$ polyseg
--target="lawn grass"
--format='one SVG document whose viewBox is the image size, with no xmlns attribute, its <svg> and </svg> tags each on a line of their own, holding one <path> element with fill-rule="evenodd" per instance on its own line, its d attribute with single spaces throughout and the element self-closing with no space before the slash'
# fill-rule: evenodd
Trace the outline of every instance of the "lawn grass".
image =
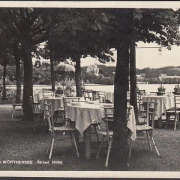
<svg viewBox="0 0 180 180">
<path fill-rule="evenodd" d="M 49 144 L 50 137 L 46 130 L 46 126 L 45 123 L 42 123 L 38 126 L 36 134 L 33 130 L 33 123 L 22 120 L 22 110 L 16 111 L 15 110 L 14 119 L 11 119 L 11 114 L 12 106 L 5 104 L 0 106 L 0 110 L 1 114 L 0 119 L 0 125 L 1 129 L 0 134 L 0 163 L 0 171 L 7 171 L 5 170 L 14 171 L 109 171 L 110 169 L 104 167 L 105 160 L 106 156 L 107 148 L 104 147 L 102 153 L 97 161 L 95 157 L 98 149 L 98 145 L 96 141 L 96 136 L 93 137 L 92 153 L 92 157 L 89 161 L 85 159 L 84 152 L 84 148 L 82 138 L 80 138 L 80 144 L 79 148 L 80 154 L 80 158 L 77 157 L 75 150 L 70 140 L 57 142 L 56 143 L 53 151 L 52 162 L 47 159 L 46 150 Z M 171 126 L 167 129 L 154 129 L 154 137 L 161 156 L 156 155 L 155 151 L 150 152 L 147 142 L 140 141 L 136 141 L 133 143 L 132 154 L 129 161 L 129 171 L 180 171 L 180 159 L 179 157 L 180 153 L 180 149 L 179 147 L 180 143 L 179 139 L 180 135 L 180 131 L 179 127 L 175 132 Z M 33 161 L 33 165 L 25 164 L 7 164 L 1 163 L 5 160 L 25 161 Z M 50 163 L 48 164 L 37 164 L 37 160 Z M 61 164 L 52 164 L 53 161 L 57 161 Z M 68 135 L 62 136 L 64 137 Z"/>
</svg>

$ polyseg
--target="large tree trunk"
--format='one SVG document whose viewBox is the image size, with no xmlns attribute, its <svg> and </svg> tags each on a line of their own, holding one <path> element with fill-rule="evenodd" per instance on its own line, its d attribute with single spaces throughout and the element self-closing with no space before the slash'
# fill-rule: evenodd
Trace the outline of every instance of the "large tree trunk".
<svg viewBox="0 0 180 180">
<path fill-rule="evenodd" d="M 81 97 L 82 96 L 81 91 L 81 87 L 80 76 L 81 72 L 80 63 L 80 58 L 77 58 L 76 61 L 75 71 L 75 75 L 76 89 L 76 95 L 77 97 Z"/>
<path fill-rule="evenodd" d="M 14 56 L 16 64 L 16 90 L 17 88 L 16 97 L 16 103 L 20 103 L 21 101 L 21 75 L 20 64 L 20 60 L 21 58 L 18 46 L 18 43 L 14 43 L 14 49 L 13 47 Z"/>
<path fill-rule="evenodd" d="M 134 106 L 135 115 L 136 119 L 137 122 L 138 120 L 138 116 L 137 101 L 137 97 L 136 88 L 137 84 L 136 77 L 136 54 L 135 45 L 135 41 L 131 41 L 130 48 L 130 103 L 133 107 Z"/>
<path fill-rule="evenodd" d="M 54 73 L 54 67 L 53 63 L 55 60 L 55 55 L 53 45 L 53 41 L 51 40 L 49 41 L 50 45 L 50 63 L 51 73 L 51 77 L 52 91 L 55 91 L 55 79 L 54 76 L 55 78 Z"/>
<path fill-rule="evenodd" d="M 110 162 L 110 168 L 113 170 L 127 170 L 128 147 L 127 141 L 128 140 L 127 125 L 127 119 L 127 92 L 129 87 L 128 76 L 129 70 L 128 64 L 129 58 L 129 54 L 128 49 L 129 51 L 129 45 L 126 39 L 125 41 L 124 39 L 117 49 L 117 62 L 115 75 L 114 88 L 114 111 L 113 138 L 113 142 L 111 155 Z"/>
<path fill-rule="evenodd" d="M 24 64 L 24 80 L 23 97 L 23 108 L 24 118 L 27 120 L 33 120 L 32 112 L 32 108 L 31 103 L 30 96 L 33 97 L 33 91 L 32 74 L 32 67 L 31 50 L 31 45 L 26 41 L 22 41 L 22 53 Z"/>
<path fill-rule="evenodd" d="M 7 64 L 8 63 L 4 62 L 3 67 L 3 98 L 5 101 L 6 97 L 6 80 L 5 82 L 6 78 L 6 72 Z"/>
<path fill-rule="evenodd" d="M 129 72 L 129 48 L 130 44 L 129 41 L 129 37 L 132 32 L 131 25 L 133 17 L 133 11 L 129 9 L 123 9 L 117 11 L 117 19 L 121 24 L 122 28 L 119 33 L 117 47 L 117 61 L 115 74 L 114 87 L 114 110 L 113 133 L 113 139 L 112 150 L 110 156 L 110 161 L 109 165 L 112 171 L 124 171 L 128 170 L 128 141 L 127 118 L 127 92 L 129 89 L 129 82 L 128 78 Z"/>
</svg>

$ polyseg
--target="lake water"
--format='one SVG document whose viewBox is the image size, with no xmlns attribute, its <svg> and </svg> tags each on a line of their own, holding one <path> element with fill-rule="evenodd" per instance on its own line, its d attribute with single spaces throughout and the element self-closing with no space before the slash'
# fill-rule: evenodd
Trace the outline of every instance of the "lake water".
<svg viewBox="0 0 180 180">
<path fill-rule="evenodd" d="M 96 85 L 92 86 L 86 86 L 85 85 L 86 89 L 90 89 L 98 91 L 100 91 L 113 92 L 114 90 L 114 86 L 112 85 L 106 85 L 102 86 L 104 85 L 98 86 L 99 85 Z M 161 85 L 159 84 L 138 84 L 139 89 L 142 90 L 146 90 L 147 93 L 153 92 L 157 92 L 157 88 Z M 166 88 L 166 92 L 173 92 L 174 90 L 175 84 L 166 84 L 162 85 Z"/>
<path fill-rule="evenodd" d="M 112 85 L 93 85 L 87 84 L 89 85 L 85 85 L 85 88 L 89 90 L 103 91 L 108 92 L 113 92 L 114 90 L 114 86 Z M 159 84 L 138 84 L 139 89 L 144 90 L 146 90 L 147 93 L 153 92 L 157 92 L 157 88 L 161 85 Z M 174 90 L 175 84 L 166 84 L 162 85 L 166 88 L 166 92 L 173 92 Z M 36 90 L 34 89 L 50 88 L 52 87 L 48 85 L 34 85 L 33 89 Z M 9 89 L 9 88 L 12 89 L 16 89 L 16 86 L 14 85 L 7 85 L 6 88 Z"/>
</svg>

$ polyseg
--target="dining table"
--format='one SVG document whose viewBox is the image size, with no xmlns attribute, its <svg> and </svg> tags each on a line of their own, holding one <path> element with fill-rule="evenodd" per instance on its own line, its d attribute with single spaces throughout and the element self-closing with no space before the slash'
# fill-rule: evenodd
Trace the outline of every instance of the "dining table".
<svg viewBox="0 0 180 180">
<path fill-rule="evenodd" d="M 88 161 L 91 157 L 91 124 L 96 123 L 103 123 L 102 117 L 103 118 L 105 117 L 105 113 L 104 108 L 105 106 L 112 107 L 113 107 L 113 104 L 111 103 L 103 103 L 79 102 L 81 103 L 76 102 L 75 104 L 75 102 L 68 106 L 67 105 L 66 113 L 66 117 L 70 119 L 75 122 L 75 126 L 76 128 L 79 132 L 81 136 L 83 136 L 84 141 L 85 145 L 85 156 Z M 130 112 L 130 117 L 128 122 L 127 123 L 127 127 L 130 129 L 131 133 L 131 139 L 134 140 L 136 139 L 136 130 L 135 125 L 136 123 L 135 118 L 133 105 Z"/>
<path fill-rule="evenodd" d="M 172 95 L 163 95 L 159 96 L 151 95 L 145 95 L 147 96 L 142 96 L 142 102 L 157 102 L 157 110 L 156 114 L 157 118 L 154 119 L 160 121 L 158 122 L 158 126 L 160 126 L 161 128 L 162 124 L 162 118 L 161 118 L 163 113 L 167 114 L 166 113 L 166 109 L 167 110 L 173 107 L 174 107 L 174 96 Z"/>
</svg>

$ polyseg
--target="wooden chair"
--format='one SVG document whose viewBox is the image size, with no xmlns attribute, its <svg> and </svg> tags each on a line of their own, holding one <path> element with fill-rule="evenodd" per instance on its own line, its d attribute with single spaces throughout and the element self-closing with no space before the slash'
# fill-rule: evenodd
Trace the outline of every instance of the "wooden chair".
<svg viewBox="0 0 180 180">
<path fill-rule="evenodd" d="M 33 113 L 34 127 L 34 133 L 36 131 L 36 127 L 38 122 L 40 122 L 44 120 L 44 113 L 41 109 L 40 106 L 40 102 L 34 102 L 33 98 L 31 97 L 30 96 L 31 102 Z"/>
<path fill-rule="evenodd" d="M 173 119 L 174 123 L 174 130 L 176 130 L 177 123 L 179 123 L 180 109 L 180 95 L 174 95 L 174 105 L 175 105 L 174 107 L 167 110 L 166 113 L 166 118 L 167 120 L 165 128 L 167 128 L 168 125 L 171 119 Z"/>
<path fill-rule="evenodd" d="M 138 90 L 136 91 L 137 95 L 137 102 L 138 110 L 140 110 L 140 107 L 142 103 L 142 96 L 146 94 L 145 90 Z"/>
<path fill-rule="evenodd" d="M 110 128 L 112 125 L 114 112 L 114 108 L 112 107 L 106 107 L 104 108 L 105 112 L 105 118 L 103 118 L 104 123 L 105 121 L 106 126 L 105 130 L 100 130 L 98 133 L 102 135 L 102 138 L 101 143 L 99 147 L 98 152 L 96 156 L 96 159 L 100 158 L 99 157 L 100 152 L 104 142 L 105 138 L 107 139 L 108 147 L 107 155 L 105 165 L 105 167 L 108 167 L 108 164 L 110 152 L 112 144 L 113 138 L 113 132 L 112 128 Z M 129 119 L 130 111 L 131 107 L 129 105 L 127 112 L 127 122 Z"/>
<path fill-rule="evenodd" d="M 54 120 L 56 123 L 58 118 L 62 118 L 61 122 L 59 123 L 62 125 L 64 125 L 66 116 L 66 108 L 69 104 L 70 105 L 71 102 L 78 101 L 80 100 L 80 97 L 63 97 L 63 108 L 60 108 L 54 112 Z"/>
<path fill-rule="evenodd" d="M 60 127 L 56 127 L 54 126 L 54 122 L 52 113 L 51 109 L 51 107 L 52 109 L 51 104 L 47 104 L 47 102 L 45 102 L 45 118 L 47 119 L 49 127 L 49 130 L 51 137 L 49 146 L 46 152 L 46 154 L 49 154 L 49 159 L 51 159 L 52 155 L 53 148 L 55 140 L 57 133 L 63 133 L 65 132 L 70 134 L 70 138 L 71 138 L 75 147 L 78 158 L 79 156 L 79 154 L 76 141 L 75 136 L 75 132 L 78 131 L 74 128 L 76 127 L 71 126 L 70 122 L 68 121 L 66 121 L 66 124 L 64 126 Z M 65 140 L 64 138 L 63 140 Z"/>
<path fill-rule="evenodd" d="M 143 131 L 144 132 L 146 133 L 146 137 L 148 138 L 144 139 L 144 137 L 140 138 L 140 137 L 138 138 L 137 136 L 137 140 L 147 140 L 149 145 L 150 150 L 152 151 L 151 141 L 150 143 L 151 140 L 153 144 L 156 152 L 158 156 L 159 154 L 160 156 L 160 154 L 157 148 L 153 137 L 154 121 L 155 116 L 157 109 L 157 103 L 155 102 L 147 102 L 146 104 L 146 108 L 145 106 L 143 112 L 142 110 L 142 115 L 141 115 L 137 118 L 143 118 L 146 123 L 141 125 L 136 125 L 136 129 L 137 135 L 140 134 L 142 135 Z M 129 157 L 131 156 L 132 142 L 131 140 L 130 145 Z"/>
<path fill-rule="evenodd" d="M 14 112 L 16 107 L 18 107 L 22 108 L 23 105 L 22 100 L 22 98 L 20 103 L 16 103 L 16 98 L 14 94 L 12 97 L 12 107 L 13 107 L 12 111 L 12 115 L 11 115 L 13 120 L 14 116 Z"/>
</svg>

